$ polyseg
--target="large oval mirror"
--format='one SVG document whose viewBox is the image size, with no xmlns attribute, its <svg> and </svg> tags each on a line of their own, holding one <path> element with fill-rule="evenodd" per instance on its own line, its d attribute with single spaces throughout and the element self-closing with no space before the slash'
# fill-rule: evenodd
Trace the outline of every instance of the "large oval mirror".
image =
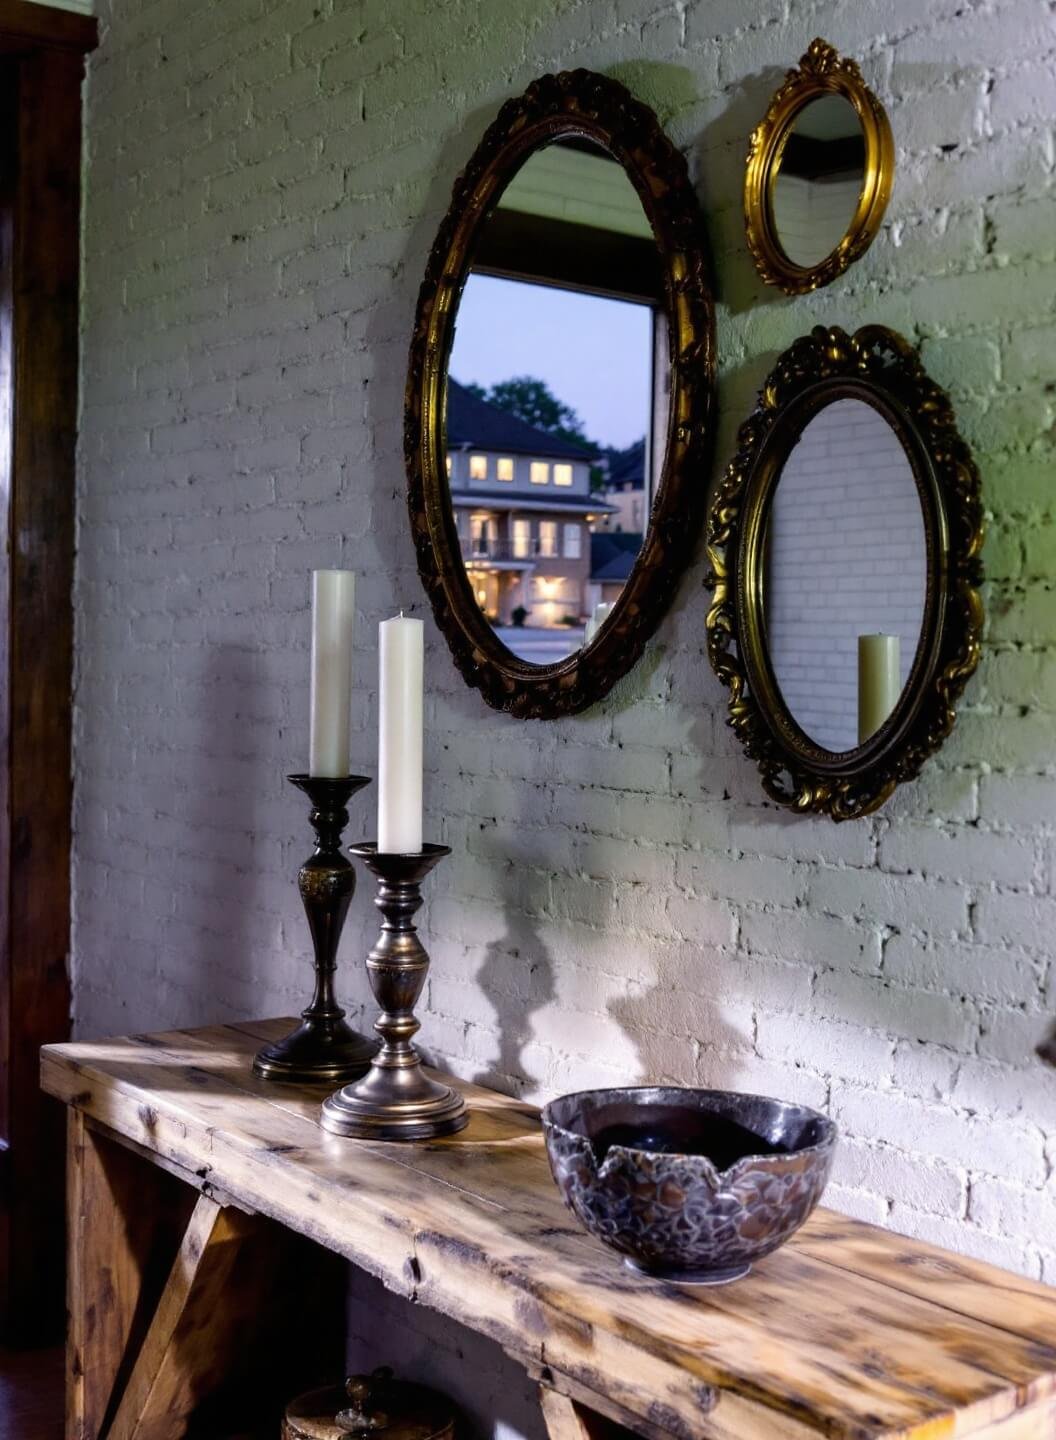
<svg viewBox="0 0 1056 1440">
<path fill-rule="evenodd" d="M 763 601 L 767 648 L 777 687 L 793 720 L 816 747 L 836 753 L 851 751 L 871 738 L 895 711 L 913 666 L 923 632 L 927 586 L 927 551 L 925 519 L 910 457 L 888 419 L 863 399 L 845 398 L 824 405 L 807 424 L 787 458 L 775 485 L 764 532 Z"/>
<path fill-rule="evenodd" d="M 819 327 L 784 353 L 760 390 L 758 406 L 739 432 L 739 448 L 713 500 L 707 543 L 715 598 L 707 619 L 709 659 L 730 692 L 729 722 L 759 766 L 767 794 L 794 809 L 820 811 L 840 820 L 871 813 L 940 746 L 955 722 L 954 703 L 978 663 L 982 616 L 979 594 L 983 525 L 978 476 L 945 394 L 929 379 L 912 348 L 895 333 L 875 325 L 851 335 Z"/>
<path fill-rule="evenodd" d="M 866 251 L 878 231 L 892 189 L 895 147 L 884 107 L 865 84 L 857 64 L 815 38 L 796 70 L 789 71 L 752 136 L 745 176 L 744 209 L 748 244 L 762 279 L 792 294 L 804 293 L 831 282 Z"/>
<path fill-rule="evenodd" d="M 411 509 L 421 573 L 462 674 L 496 707 L 538 717 L 574 712 L 596 701 L 636 659 L 666 604 L 702 516 L 712 369 L 712 320 L 694 202 L 683 159 L 664 137 L 651 113 L 616 83 L 586 72 L 543 78 L 503 110 L 458 184 L 422 290 L 409 378 L 407 441 Z"/>
</svg>

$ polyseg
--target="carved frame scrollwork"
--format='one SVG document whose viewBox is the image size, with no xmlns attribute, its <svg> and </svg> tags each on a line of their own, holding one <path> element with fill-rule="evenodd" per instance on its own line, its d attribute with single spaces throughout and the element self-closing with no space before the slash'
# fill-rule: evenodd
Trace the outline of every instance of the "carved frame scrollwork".
<svg viewBox="0 0 1056 1440">
<path fill-rule="evenodd" d="M 896 333 L 874 324 L 850 336 L 838 328 L 817 327 L 783 353 L 761 389 L 755 411 L 739 429 L 738 448 L 714 497 L 709 518 L 707 548 L 713 601 L 706 620 L 709 659 L 721 682 L 729 688 L 728 723 L 759 767 L 765 792 L 774 800 L 797 811 L 816 811 L 841 821 L 873 813 L 939 749 L 955 723 L 955 703 L 978 664 L 984 613 L 979 593 L 984 525 L 978 471 L 958 430 L 950 400 L 924 370 L 914 349 Z M 888 721 L 864 743 L 842 754 L 821 749 L 799 728 L 784 702 L 771 665 L 765 638 L 765 539 L 771 501 L 784 466 L 807 424 L 826 404 L 845 398 L 858 398 L 876 409 L 895 430 L 911 463 L 921 503 L 926 541 L 927 575 L 921 637 L 906 685 Z"/>
<path fill-rule="evenodd" d="M 616 81 L 584 69 L 541 77 L 504 105 L 454 185 L 451 204 L 432 247 L 418 301 L 407 379 L 404 436 L 410 519 L 420 573 L 438 625 L 467 684 L 476 687 L 490 706 L 526 718 L 551 718 L 579 712 L 598 701 L 635 664 L 672 598 L 706 514 L 708 465 L 711 451 L 715 355 L 713 306 L 698 207 L 684 158 L 663 132 L 654 113 Z M 445 383 L 458 303 L 471 265 L 475 239 L 508 182 L 531 153 L 561 138 L 590 139 L 619 160 L 638 194 L 657 241 L 665 283 L 671 362 L 670 414 L 663 470 L 641 552 L 613 612 L 590 644 L 557 664 L 535 665 L 515 657 L 494 634 L 475 599 L 465 572 L 446 486 L 444 416 Z"/>
<path fill-rule="evenodd" d="M 765 116 L 751 136 L 745 176 L 744 207 L 747 242 L 761 279 L 793 295 L 807 293 L 832 282 L 863 254 L 876 236 L 890 197 L 894 175 L 895 153 L 891 128 L 883 105 L 865 84 L 856 61 L 840 57 L 834 48 L 817 37 L 773 96 Z M 856 110 L 865 146 L 864 176 L 858 202 L 848 229 L 834 249 L 815 266 L 801 266 L 790 259 L 781 245 L 774 214 L 774 190 L 784 149 L 798 116 L 808 104 L 826 95 L 842 96 Z"/>
</svg>

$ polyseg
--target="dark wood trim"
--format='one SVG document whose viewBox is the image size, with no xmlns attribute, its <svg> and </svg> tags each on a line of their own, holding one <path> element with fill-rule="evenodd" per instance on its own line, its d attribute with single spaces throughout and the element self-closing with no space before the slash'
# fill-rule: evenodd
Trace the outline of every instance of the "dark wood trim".
<svg viewBox="0 0 1056 1440">
<path fill-rule="evenodd" d="M 483 228 L 473 258 L 471 271 L 662 307 L 664 300 L 664 269 L 654 240 L 556 219 L 498 208 Z"/>
<path fill-rule="evenodd" d="M 10 366 L 9 462 L 0 491 L 0 518 L 7 535 L 4 593 L 8 611 L 0 636 L 0 684 L 6 688 L 0 725 L 6 727 L 7 804 L 0 826 L 0 886 L 4 893 L 0 947 L 0 1040 L 7 1062 L 0 1074 L 0 1127 L 9 1147 L 7 1200 L 0 1232 L 0 1292 L 4 1333 L 22 1343 L 43 1337 L 61 1326 L 63 1117 L 38 1091 L 38 1047 L 69 1032 L 70 996 L 68 969 L 70 881 L 72 610 L 78 327 L 81 55 L 75 49 L 42 47 L 5 63 L 16 77 L 17 121 L 14 127 L 15 175 L 5 219 L 14 239 L 0 333 L 7 345 L 0 373 Z"/>
<path fill-rule="evenodd" d="M 10 1143 L 11 1118 L 16 1079 L 13 1073 L 13 1036 L 9 875 L 11 859 L 10 790 L 11 746 L 9 663 L 10 637 L 10 515 L 13 478 L 14 382 L 13 322 L 14 318 L 14 220 L 17 202 L 18 151 L 19 62 L 0 55 L 0 542 L 0 784 L 0 1140 L 3 1150 L 0 1172 L 0 1331 L 6 1339 L 9 1333 L 6 1300 L 12 1289 L 8 1258 L 16 1242 L 13 1209 L 15 1172 Z"/>
<path fill-rule="evenodd" d="M 96 48 L 98 41 L 98 23 L 94 17 L 51 6 L 30 3 L 26 0 L 0 0 L 0 44 L 7 48 L 36 48 L 42 46 L 69 50 L 84 54 Z"/>
</svg>

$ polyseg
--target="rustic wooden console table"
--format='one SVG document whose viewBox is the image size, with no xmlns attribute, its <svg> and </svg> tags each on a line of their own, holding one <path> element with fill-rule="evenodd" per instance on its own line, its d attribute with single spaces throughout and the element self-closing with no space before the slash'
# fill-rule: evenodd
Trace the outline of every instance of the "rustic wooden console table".
<svg viewBox="0 0 1056 1440">
<path fill-rule="evenodd" d="M 286 1020 L 44 1048 L 43 1087 L 69 1106 L 69 1291 L 68 1440 L 164 1440 L 179 1435 L 259 1308 L 254 1291 L 276 1250 L 259 1250 L 252 1265 L 239 1264 L 263 1226 L 274 1236 L 294 1232 L 379 1276 L 390 1289 L 492 1337 L 538 1379 L 544 1417 L 552 1440 L 575 1440 L 613 1432 L 613 1421 L 645 1436 L 737 1440 L 938 1440 L 942 1437 L 1031 1440 L 1056 1438 L 1056 1290 L 823 1211 L 787 1246 L 728 1289 L 682 1290 L 635 1276 L 575 1224 L 551 1183 L 535 1109 L 479 1087 L 463 1086 L 473 1114 L 467 1130 L 446 1140 L 412 1146 L 343 1140 L 320 1130 L 318 1089 L 259 1082 L 249 1071 L 255 1049 L 290 1026 Z M 303 1332 L 312 1318 L 289 1293 L 285 1324 Z M 172 1235 L 160 1270 L 151 1245 L 167 1223 Z M 184 1203 L 162 1204 L 165 1186 Z"/>
</svg>

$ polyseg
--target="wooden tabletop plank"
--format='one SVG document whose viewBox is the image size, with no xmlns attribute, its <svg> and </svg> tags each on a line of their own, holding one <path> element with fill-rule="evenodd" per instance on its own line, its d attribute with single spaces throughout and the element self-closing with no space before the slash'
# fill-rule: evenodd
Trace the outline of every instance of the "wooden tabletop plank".
<svg viewBox="0 0 1056 1440">
<path fill-rule="evenodd" d="M 738 1285 L 718 1290 L 682 1290 L 632 1274 L 573 1222 L 550 1179 L 534 1108 L 462 1082 L 473 1118 L 462 1134 L 419 1146 L 343 1140 L 320 1130 L 318 1087 L 277 1085 L 252 1077 L 248 1064 L 260 1041 L 282 1031 L 282 1023 L 47 1047 L 43 1072 L 46 1089 L 194 1173 L 210 1166 L 226 1191 L 373 1270 L 400 1292 L 461 1319 L 518 1353 L 560 1370 L 671 1430 L 723 1440 L 824 1434 L 833 1437 L 968 1436 L 1056 1394 L 1056 1335 L 1048 1291 L 1000 1272 L 882 1232 L 824 1215 Z M 1014 1297 L 1027 1317 L 1015 1320 Z"/>
</svg>

